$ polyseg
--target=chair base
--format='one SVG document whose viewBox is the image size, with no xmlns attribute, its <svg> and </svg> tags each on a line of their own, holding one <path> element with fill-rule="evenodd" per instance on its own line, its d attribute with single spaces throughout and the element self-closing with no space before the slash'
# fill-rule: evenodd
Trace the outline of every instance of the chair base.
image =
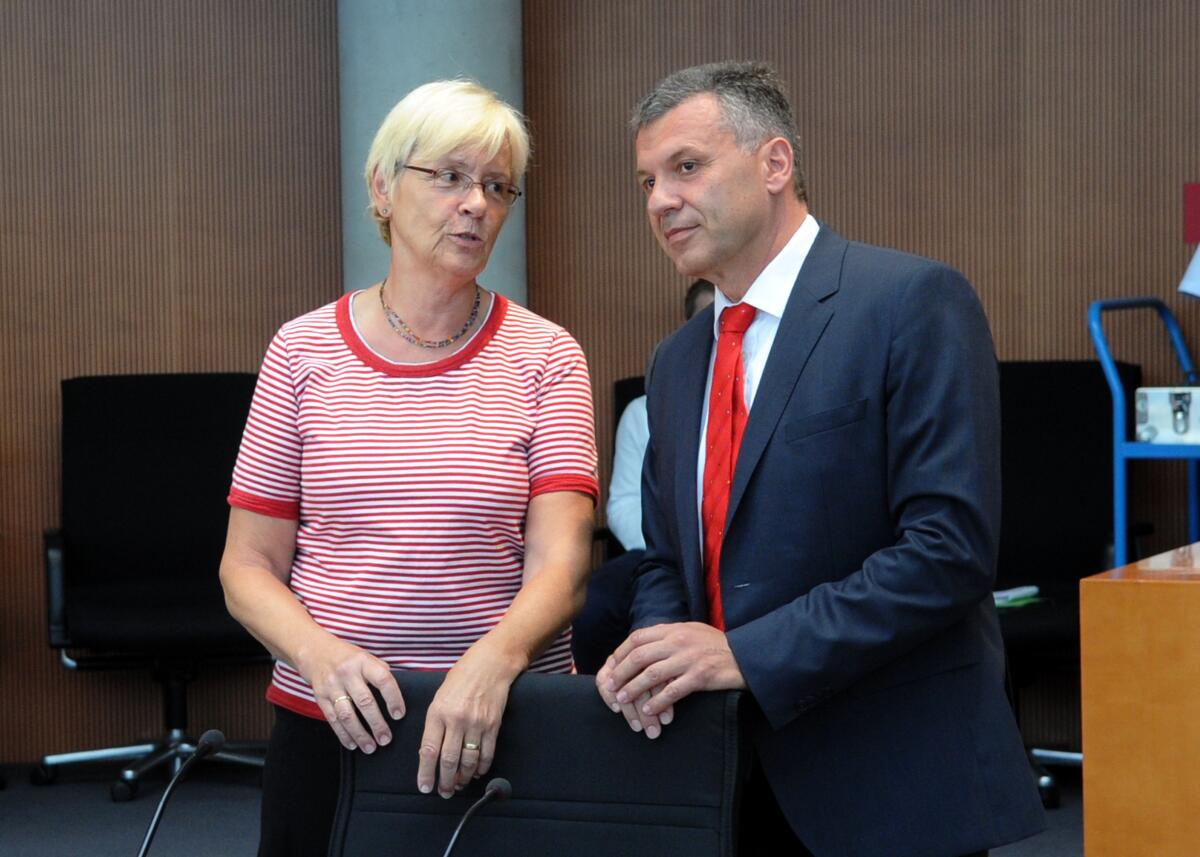
<svg viewBox="0 0 1200 857">
<path fill-rule="evenodd" d="M 1082 767 L 1083 758 L 1082 753 L 1071 751 L 1050 750 L 1039 748 L 1029 748 L 1028 757 L 1036 778 L 1038 790 L 1045 809 L 1057 809 L 1061 802 L 1057 780 L 1053 774 L 1048 770 L 1047 766 L 1061 766 L 1078 768 Z"/>
<path fill-rule="evenodd" d="M 196 741 L 187 734 L 187 686 L 192 678 L 192 670 L 187 663 L 161 663 L 156 671 L 156 677 L 162 684 L 166 734 L 159 742 L 78 751 L 44 756 L 31 772 L 30 781 L 35 785 L 50 784 L 56 777 L 58 769 L 66 765 L 110 761 L 128 762 L 109 788 L 113 801 L 126 801 L 135 798 L 142 776 L 159 768 L 166 768 L 167 777 L 173 776 L 196 749 Z M 208 758 L 230 763 L 262 768 L 265 762 L 266 742 L 253 742 L 241 744 L 228 744 Z"/>
<path fill-rule="evenodd" d="M 59 768 L 67 765 L 105 761 L 126 761 L 130 763 L 120 771 L 118 779 L 110 785 L 110 794 L 114 801 L 128 801 L 136 796 L 142 777 L 159 768 L 166 768 L 168 776 L 173 776 L 196 749 L 196 741 L 179 729 L 171 729 L 163 740 L 156 744 L 144 744 L 96 749 L 44 756 L 31 773 L 31 782 L 38 786 L 54 782 Z M 229 744 L 209 757 L 214 760 L 260 768 L 264 766 L 265 742 L 249 742 L 240 744 Z"/>
</svg>

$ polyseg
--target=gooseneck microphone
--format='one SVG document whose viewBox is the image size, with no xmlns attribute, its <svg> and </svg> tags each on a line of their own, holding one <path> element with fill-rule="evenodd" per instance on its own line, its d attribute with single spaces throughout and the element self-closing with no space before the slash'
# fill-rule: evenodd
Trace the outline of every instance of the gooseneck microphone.
<svg viewBox="0 0 1200 857">
<path fill-rule="evenodd" d="M 166 802 L 176 786 L 193 765 L 203 758 L 220 750 L 225 742 L 225 737 L 220 730 L 211 729 L 202 734 L 193 753 L 180 767 L 168 784 L 158 804 L 154 815 L 150 823 L 141 847 L 137 857 L 145 857 L 159 825 Z"/>
<path fill-rule="evenodd" d="M 506 778 L 497 777 L 489 781 L 485 789 L 484 795 L 475 802 L 464 814 L 453 834 L 442 857 L 450 857 L 459 836 L 468 819 L 472 817 L 477 811 L 489 802 L 502 802 L 510 798 L 512 794 L 512 785 Z"/>
</svg>

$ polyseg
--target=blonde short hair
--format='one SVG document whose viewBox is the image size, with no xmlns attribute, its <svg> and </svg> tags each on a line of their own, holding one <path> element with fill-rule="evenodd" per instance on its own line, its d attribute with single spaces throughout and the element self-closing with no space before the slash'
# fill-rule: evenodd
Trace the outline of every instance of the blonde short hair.
<svg viewBox="0 0 1200 857">
<path fill-rule="evenodd" d="M 365 174 L 369 194 L 373 193 L 375 177 L 382 178 L 390 189 L 404 165 L 412 159 L 434 161 L 459 148 L 479 148 L 489 160 L 508 142 L 511 154 L 514 184 L 519 184 L 524 174 L 530 153 L 530 141 L 523 116 L 494 93 L 473 81 L 459 79 L 430 82 L 414 89 L 392 108 L 377 132 L 367 158 Z M 389 218 L 383 216 L 373 201 L 368 209 L 378 225 L 383 240 L 390 245 Z"/>
</svg>

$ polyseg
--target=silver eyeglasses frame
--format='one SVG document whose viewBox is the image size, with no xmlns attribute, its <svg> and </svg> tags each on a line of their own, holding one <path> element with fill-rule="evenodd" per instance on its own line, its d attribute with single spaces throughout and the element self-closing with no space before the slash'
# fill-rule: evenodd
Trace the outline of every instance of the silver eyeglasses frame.
<svg viewBox="0 0 1200 857">
<path fill-rule="evenodd" d="M 486 198 L 509 207 L 513 206 L 522 195 L 522 191 L 514 185 L 504 181 L 493 179 L 484 181 L 476 179 L 460 169 L 450 167 L 440 169 L 436 169 L 408 164 L 402 164 L 403 169 L 410 170 L 427 175 L 435 188 L 465 197 L 475 185 L 480 186 Z"/>
</svg>

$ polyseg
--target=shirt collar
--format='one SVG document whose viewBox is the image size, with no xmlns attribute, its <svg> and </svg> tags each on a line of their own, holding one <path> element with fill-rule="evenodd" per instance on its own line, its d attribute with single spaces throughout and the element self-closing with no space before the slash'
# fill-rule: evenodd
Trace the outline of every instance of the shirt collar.
<svg viewBox="0 0 1200 857">
<path fill-rule="evenodd" d="M 806 214 L 805 219 L 784 247 L 767 265 L 751 285 L 742 300 L 751 305 L 759 312 L 781 318 L 801 268 L 819 232 L 819 224 L 811 214 Z M 717 288 L 714 295 L 714 337 L 719 337 L 720 317 L 723 309 L 734 304 Z"/>
</svg>

